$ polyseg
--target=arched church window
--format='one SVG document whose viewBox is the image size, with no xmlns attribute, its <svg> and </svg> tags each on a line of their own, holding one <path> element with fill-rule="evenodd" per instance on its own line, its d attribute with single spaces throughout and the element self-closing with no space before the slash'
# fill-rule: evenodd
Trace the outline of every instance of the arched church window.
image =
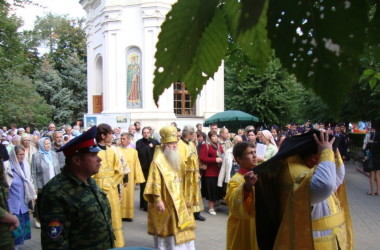
<svg viewBox="0 0 380 250">
<path fill-rule="evenodd" d="M 180 82 L 176 82 L 175 84 L 174 82 L 174 112 L 176 116 L 195 116 L 195 104 L 192 103 L 189 92 L 188 91 L 185 87 L 184 83 Z"/>
</svg>

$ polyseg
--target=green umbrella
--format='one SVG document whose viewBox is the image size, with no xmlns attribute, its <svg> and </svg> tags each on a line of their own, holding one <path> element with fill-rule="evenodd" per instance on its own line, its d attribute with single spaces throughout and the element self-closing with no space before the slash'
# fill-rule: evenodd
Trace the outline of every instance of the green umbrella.
<svg viewBox="0 0 380 250">
<path fill-rule="evenodd" d="M 228 128 L 231 127 L 240 127 L 242 126 L 249 125 L 255 122 L 259 122 L 258 118 L 242 111 L 236 110 L 230 110 L 222 112 L 221 112 L 214 115 L 209 118 L 204 122 L 204 126 L 208 126 L 213 123 L 217 123 L 218 127 L 222 127 L 224 126 Z"/>
</svg>

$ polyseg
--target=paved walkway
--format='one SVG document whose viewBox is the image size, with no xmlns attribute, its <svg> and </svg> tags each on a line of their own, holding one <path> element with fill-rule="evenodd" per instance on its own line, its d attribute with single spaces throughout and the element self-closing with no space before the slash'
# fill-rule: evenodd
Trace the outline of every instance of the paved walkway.
<svg viewBox="0 0 380 250">
<path fill-rule="evenodd" d="M 380 225 L 380 196 L 369 196 L 365 194 L 369 189 L 369 178 L 356 170 L 356 165 L 349 163 L 346 168 L 346 178 L 348 197 L 350 204 L 351 214 L 354 226 L 355 242 L 355 249 L 366 250 L 380 249 L 380 239 L 379 235 Z M 228 215 L 228 211 L 227 207 L 223 206 L 221 211 L 215 216 L 210 215 L 205 212 L 201 213 L 207 218 L 207 222 L 197 222 L 198 227 L 196 230 L 196 249 L 201 250 L 206 250 L 211 249 L 220 250 L 226 248 L 226 224 Z M 135 212 L 135 218 L 133 222 L 123 222 L 125 242 L 127 246 L 138 246 L 153 247 L 153 238 L 147 234 L 146 213 L 136 209 Z M 19 248 L 22 250 L 30 249 L 32 250 L 41 249 L 40 242 L 40 230 L 32 228 L 32 239 L 27 241 L 25 245 Z M 137 189 L 135 197 L 139 197 Z M 135 206 L 138 207 L 137 201 Z"/>
</svg>

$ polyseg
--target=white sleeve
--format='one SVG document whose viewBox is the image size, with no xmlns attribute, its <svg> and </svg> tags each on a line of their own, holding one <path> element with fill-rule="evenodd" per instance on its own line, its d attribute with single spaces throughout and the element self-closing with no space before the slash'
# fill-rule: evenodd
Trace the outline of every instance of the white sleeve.
<svg viewBox="0 0 380 250">
<path fill-rule="evenodd" d="M 336 168 L 336 185 L 334 189 L 334 192 L 338 189 L 341 184 L 343 183 L 345 175 L 345 166 L 344 164 L 340 167 Z"/>
<path fill-rule="evenodd" d="M 328 161 L 323 162 L 319 163 L 313 176 L 311 182 L 311 186 L 310 190 L 311 194 L 311 204 L 319 203 L 323 201 L 329 197 L 333 191 L 336 185 L 336 179 L 337 181 L 336 172 L 336 167 L 334 162 Z"/>
<path fill-rule="evenodd" d="M 223 160 L 220 171 L 219 172 L 218 181 L 217 186 L 219 187 L 223 187 L 223 183 L 225 178 L 227 165 L 226 160 L 226 156 Z"/>
</svg>

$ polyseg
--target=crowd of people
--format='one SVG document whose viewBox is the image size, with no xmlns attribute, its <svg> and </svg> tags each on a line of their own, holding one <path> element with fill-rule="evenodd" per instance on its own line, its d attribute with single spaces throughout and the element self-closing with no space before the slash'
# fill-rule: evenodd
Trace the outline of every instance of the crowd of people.
<svg viewBox="0 0 380 250">
<path fill-rule="evenodd" d="M 107 124 L 101 124 L 82 132 L 78 126 L 65 125 L 60 130 L 51 122 L 45 131 L 30 131 L 30 127 L 18 128 L 13 123 L 10 130 L 3 126 L 0 147 L 1 162 L 0 219 L 0 249 L 15 249 L 31 236 L 30 213 L 32 210 L 36 227 L 41 229 L 41 242 L 43 249 L 105 249 L 125 246 L 122 221 L 132 222 L 134 217 L 135 185 L 140 184 L 140 209 L 147 212 L 149 234 L 153 236 L 155 245 L 158 249 L 194 249 L 196 221 L 206 221 L 200 212 L 205 210 L 211 215 L 216 215 L 220 205 L 227 204 L 230 212 L 227 225 L 227 249 L 292 248 L 324 247 L 338 246 L 342 249 L 352 249 L 352 227 L 344 187 L 344 161 L 349 159 L 349 141 L 346 127 L 343 123 L 329 126 L 319 123 L 313 125 L 308 121 L 301 125 L 291 124 L 284 129 L 274 125 L 267 128 L 250 125 L 233 133 L 227 128 L 218 128 L 217 124 L 210 125 L 208 133 L 204 133 L 202 124 L 178 128 L 175 122 L 156 131 L 150 126 L 142 127 L 140 122 L 136 122 L 124 132 Z M 369 151 L 366 160 L 371 160 L 371 195 L 377 195 L 379 190 L 378 135 L 373 127 L 365 140 L 364 150 Z M 263 197 L 274 197 L 270 203 Z M 203 198 L 207 199 L 207 209 L 203 202 Z M 264 223 L 262 218 L 273 218 Z M 297 220 L 298 216 L 306 221 Z"/>
</svg>

